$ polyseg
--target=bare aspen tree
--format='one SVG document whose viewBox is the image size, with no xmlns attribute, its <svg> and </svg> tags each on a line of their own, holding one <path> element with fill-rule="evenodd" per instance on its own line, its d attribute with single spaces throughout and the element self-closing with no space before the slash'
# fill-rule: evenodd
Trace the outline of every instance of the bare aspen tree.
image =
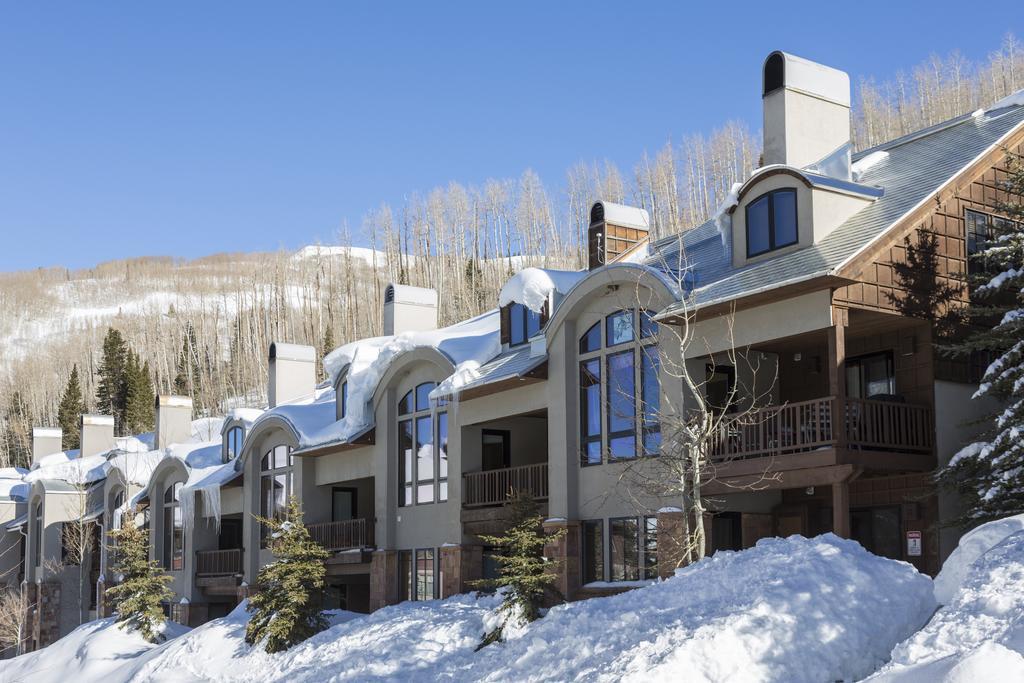
<svg viewBox="0 0 1024 683">
<path fill-rule="evenodd" d="M 680 565 L 704 558 L 708 538 L 704 516 L 710 507 L 707 487 L 715 482 L 737 492 L 761 489 L 772 477 L 769 465 L 754 480 L 735 483 L 719 477 L 719 469 L 727 467 L 732 458 L 726 445 L 745 431 L 771 418 L 770 405 L 776 381 L 776 368 L 762 365 L 760 354 L 737 346 L 733 332 L 734 316 L 732 312 L 719 318 L 711 337 L 698 323 L 695 298 L 689 287 L 689 270 L 681 240 L 675 249 L 665 251 L 656 266 L 665 276 L 673 279 L 680 301 L 671 318 L 658 325 L 658 344 L 641 348 L 656 369 L 652 376 L 658 388 L 641 388 L 640 424 L 655 420 L 660 427 L 660 446 L 654 455 L 627 461 L 620 478 L 627 497 L 648 513 L 652 505 L 676 504 L 683 513 L 682 541 L 675 558 Z M 709 395 L 709 384 L 719 366 L 727 366 L 751 380 L 732 383 L 715 403 Z M 651 307 L 651 295 L 638 279 L 629 304 L 643 310 Z"/>
</svg>

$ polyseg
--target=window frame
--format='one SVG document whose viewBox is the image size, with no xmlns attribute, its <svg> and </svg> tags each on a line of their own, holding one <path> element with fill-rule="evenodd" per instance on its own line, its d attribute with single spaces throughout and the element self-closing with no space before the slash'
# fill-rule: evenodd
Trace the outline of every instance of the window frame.
<svg viewBox="0 0 1024 683">
<path fill-rule="evenodd" d="M 40 499 L 35 502 L 32 524 L 33 524 L 32 533 L 35 539 L 33 550 L 33 554 L 34 568 L 40 568 L 43 563 L 43 556 L 44 532 L 45 528 L 43 524 L 43 501 Z"/>
<path fill-rule="evenodd" d="M 641 457 L 656 457 L 660 449 L 661 424 L 657 416 L 660 409 L 660 382 L 661 362 L 658 341 L 658 328 L 645 308 L 616 309 L 604 315 L 579 336 L 577 357 L 578 373 L 578 437 L 579 465 L 585 467 L 634 460 Z M 614 358 L 632 355 L 632 383 L 633 405 L 632 428 L 612 431 L 613 376 L 610 372 Z M 631 340 L 608 344 L 613 318 L 620 317 L 624 312 L 629 312 L 632 329 Z M 612 455 L 612 442 L 632 435 L 633 441 L 632 455 Z M 655 393 L 650 394 L 645 374 L 648 364 L 656 365 Z M 591 398 L 599 410 L 596 433 L 589 433 Z M 595 329 L 598 337 L 596 348 L 583 342 L 594 340 Z M 599 444 L 597 458 L 592 452 L 594 444 Z M 588 398 L 594 386 L 598 388 L 596 395 Z M 657 443 L 657 450 L 648 447 Z M 653 396 L 655 401 L 644 400 Z"/>
<path fill-rule="evenodd" d="M 224 438 L 223 463 L 226 463 L 238 457 L 241 453 L 244 445 L 245 431 L 244 426 L 236 424 L 230 427 L 225 433 Z M 233 444 L 234 437 L 237 433 L 237 444 Z M 233 445 L 237 446 L 237 450 L 232 450 Z"/>
<path fill-rule="evenodd" d="M 751 259 L 775 251 L 798 244 L 800 240 L 799 225 L 799 208 L 798 204 L 799 196 L 797 188 L 793 187 L 786 187 L 767 191 L 748 202 L 744 208 L 744 228 L 746 240 L 746 258 Z M 780 244 L 777 239 L 777 231 L 775 219 L 775 197 L 782 194 L 793 195 L 794 221 L 793 229 L 794 235 L 793 241 Z M 751 236 L 750 208 L 762 200 L 767 198 L 768 236 L 768 248 L 755 252 L 751 251 Z"/>
<path fill-rule="evenodd" d="M 513 302 L 508 305 L 508 321 L 509 325 L 508 336 L 508 344 L 510 348 L 521 346 L 528 343 L 532 337 L 539 333 L 543 325 L 543 313 L 534 311 L 523 304 L 518 302 Z M 517 323 L 519 334 L 517 334 Z"/>
<path fill-rule="evenodd" d="M 293 448 L 286 444 L 278 444 L 265 451 L 259 462 L 259 507 L 261 516 L 268 519 L 274 518 L 283 519 L 289 499 L 294 493 L 294 458 L 292 454 Z M 264 487 L 264 479 L 269 479 L 272 485 L 280 475 L 285 478 L 284 503 L 278 510 L 276 505 L 272 511 L 269 505 L 264 510 L 264 505 L 269 502 Z M 268 526 L 260 523 L 260 548 L 269 548 Z M 276 465 L 275 456 L 279 449 L 285 449 L 285 463 L 282 467 Z"/>
<path fill-rule="evenodd" d="M 436 382 L 421 382 L 404 394 L 397 402 L 396 437 L 398 476 L 398 507 L 414 507 L 448 502 L 447 434 L 449 428 L 446 401 L 429 400 L 428 393 L 437 386 Z M 430 424 L 431 467 L 432 471 L 430 478 L 420 478 L 419 439 L 420 424 Z M 406 454 L 403 442 L 403 428 L 408 423 L 411 442 L 411 452 Z M 430 485 L 432 494 L 430 500 L 420 500 L 420 488 Z M 442 448 L 440 436 L 443 420 L 445 428 L 445 448 Z M 446 463 L 444 476 L 440 475 L 442 462 Z M 406 455 L 411 459 L 407 472 Z M 405 496 L 409 488 L 408 503 Z M 425 397 L 422 404 L 419 399 Z"/>
<path fill-rule="evenodd" d="M 162 505 L 162 542 L 161 565 L 167 571 L 175 572 L 184 570 L 185 558 L 185 538 L 183 513 L 180 503 L 180 492 L 184 482 L 177 481 L 171 483 L 165 488 Z"/>
<path fill-rule="evenodd" d="M 845 360 L 843 372 L 847 373 L 854 368 L 858 369 L 861 393 L 865 393 L 866 385 L 864 373 L 867 361 L 880 357 L 884 358 L 888 372 L 888 377 L 891 381 L 891 395 L 897 395 L 895 354 L 891 348 L 850 357 Z M 859 397 L 850 395 L 850 383 L 846 375 L 846 398 L 852 398 L 860 400 L 872 400 L 866 395 Z"/>
<path fill-rule="evenodd" d="M 643 528 L 641 524 L 642 517 L 630 517 L 616 517 L 608 519 L 608 550 L 607 573 L 609 582 L 634 582 L 639 580 L 643 570 L 643 560 L 641 552 L 643 545 Z M 625 562 L 626 550 L 625 545 L 622 549 L 622 564 L 624 568 L 622 578 L 616 578 L 615 546 L 614 541 L 615 536 L 614 531 L 617 524 L 630 524 L 634 526 L 634 539 L 633 550 L 635 557 L 635 565 L 632 569 L 634 576 L 630 579 L 626 574 L 629 570 Z"/>
</svg>

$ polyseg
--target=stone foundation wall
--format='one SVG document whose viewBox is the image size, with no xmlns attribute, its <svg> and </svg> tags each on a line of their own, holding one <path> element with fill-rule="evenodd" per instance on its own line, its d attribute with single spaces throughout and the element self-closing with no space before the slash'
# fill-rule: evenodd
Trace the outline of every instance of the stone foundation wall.
<svg viewBox="0 0 1024 683">
<path fill-rule="evenodd" d="M 580 521 L 550 521 L 544 522 L 544 529 L 551 537 L 544 549 L 544 555 L 555 563 L 553 571 L 556 575 L 554 587 L 565 600 L 573 600 L 581 585 L 580 560 Z M 565 530 L 560 537 L 554 537 L 560 530 Z"/>
<path fill-rule="evenodd" d="M 369 610 L 372 612 L 385 606 L 398 603 L 398 552 L 393 550 L 378 550 L 373 553 L 371 558 Z"/>
</svg>

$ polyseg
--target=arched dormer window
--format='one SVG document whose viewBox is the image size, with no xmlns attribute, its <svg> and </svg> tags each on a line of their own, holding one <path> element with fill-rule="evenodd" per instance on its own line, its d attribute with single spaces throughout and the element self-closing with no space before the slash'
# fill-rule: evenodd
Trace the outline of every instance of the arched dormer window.
<svg viewBox="0 0 1024 683">
<path fill-rule="evenodd" d="M 430 401 L 429 394 L 436 386 L 432 381 L 419 385 L 405 394 L 398 403 L 399 506 L 405 506 L 448 501 L 448 466 L 447 449 L 448 431 L 447 412 L 441 408 L 446 404 L 442 401 Z"/>
<path fill-rule="evenodd" d="M 115 530 L 120 529 L 123 525 L 123 509 L 126 499 L 126 491 L 122 488 L 117 490 L 113 498 L 111 513 L 111 528 Z"/>
<path fill-rule="evenodd" d="M 230 428 L 226 433 L 224 439 L 223 460 L 225 463 L 235 458 L 241 454 L 244 441 L 244 427 L 237 425 Z"/>
<path fill-rule="evenodd" d="M 765 193 L 753 200 L 746 206 L 745 213 L 747 258 L 753 257 L 798 243 L 797 206 L 797 190 L 793 188 L 784 188 Z"/>
<path fill-rule="evenodd" d="M 292 448 L 286 445 L 278 445 L 265 453 L 261 461 L 260 484 L 260 515 L 266 519 L 282 519 L 286 516 L 288 500 L 294 494 L 293 475 L 293 458 L 291 454 Z M 261 543 L 263 547 L 267 547 L 267 536 L 268 528 L 261 523 Z"/>
<path fill-rule="evenodd" d="M 531 337 L 536 335 L 547 320 L 548 314 L 548 306 L 546 302 L 540 312 L 534 311 L 520 303 L 511 303 L 501 308 L 501 343 L 514 347 L 527 343 Z"/>
<path fill-rule="evenodd" d="M 348 393 L 347 380 L 341 382 L 337 392 L 338 410 L 337 416 L 339 420 L 345 418 L 347 414 Z"/>
<path fill-rule="evenodd" d="M 645 310 L 624 309 L 610 314 L 586 330 L 579 339 L 580 425 L 581 466 L 594 465 L 607 461 L 634 459 L 638 454 L 656 455 L 660 447 L 661 435 L 658 415 L 660 408 L 659 358 L 657 347 L 657 324 Z"/>
<path fill-rule="evenodd" d="M 165 490 L 163 498 L 163 541 L 162 564 L 163 568 L 172 571 L 181 571 L 184 567 L 184 541 L 183 516 L 179 501 L 182 482 L 177 482 L 168 486 Z"/>
</svg>

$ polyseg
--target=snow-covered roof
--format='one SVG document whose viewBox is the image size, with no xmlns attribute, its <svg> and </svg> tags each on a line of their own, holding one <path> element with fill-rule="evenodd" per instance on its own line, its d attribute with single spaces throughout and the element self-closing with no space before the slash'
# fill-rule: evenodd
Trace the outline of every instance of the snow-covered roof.
<svg viewBox="0 0 1024 683">
<path fill-rule="evenodd" d="M 649 230 L 650 224 L 649 215 L 646 210 L 636 207 L 609 202 L 603 200 L 595 202 L 595 206 L 599 205 L 603 206 L 604 214 L 604 222 L 624 227 L 630 227 L 645 230 Z"/>
<path fill-rule="evenodd" d="M 332 384 L 337 384 L 343 372 L 347 387 L 347 404 L 344 418 L 336 421 L 336 399 L 333 388 L 319 390 L 313 399 L 275 407 L 267 411 L 255 424 L 274 417 L 282 419 L 292 427 L 299 441 L 299 449 L 345 443 L 366 433 L 375 423 L 371 401 L 379 383 L 392 363 L 405 353 L 419 349 L 434 349 L 452 364 L 454 371 L 445 381 L 449 388 L 460 386 L 459 382 L 468 381 L 481 366 L 500 352 L 499 315 L 496 309 L 470 319 L 436 330 L 406 332 L 398 335 L 377 337 L 349 343 L 329 353 L 323 362 Z"/>
<path fill-rule="evenodd" d="M 983 116 L 965 115 L 853 155 L 853 169 L 858 171 L 856 188 L 884 188 L 884 193 L 813 245 L 737 268 L 733 267 L 728 240 L 724 244 L 714 218 L 682 234 L 664 238 L 655 244 L 647 264 L 664 270 L 682 281 L 677 271 L 681 266 L 688 271 L 685 280 L 693 285 L 693 300 L 686 305 L 694 309 L 731 301 L 751 294 L 834 273 L 909 213 L 931 199 L 939 189 L 976 160 L 1002 143 L 1004 137 L 1018 128 L 1024 120 L 1023 91 Z M 843 182 L 802 171 L 804 176 L 822 183 Z M 682 303 L 664 310 L 661 316 L 677 312 Z"/>
<path fill-rule="evenodd" d="M 553 293 L 565 294 L 581 280 L 587 276 L 588 271 L 562 271 L 530 267 L 519 271 L 506 282 L 499 295 L 499 306 L 503 307 L 511 303 L 519 303 L 536 312 L 540 312 Z"/>
</svg>

